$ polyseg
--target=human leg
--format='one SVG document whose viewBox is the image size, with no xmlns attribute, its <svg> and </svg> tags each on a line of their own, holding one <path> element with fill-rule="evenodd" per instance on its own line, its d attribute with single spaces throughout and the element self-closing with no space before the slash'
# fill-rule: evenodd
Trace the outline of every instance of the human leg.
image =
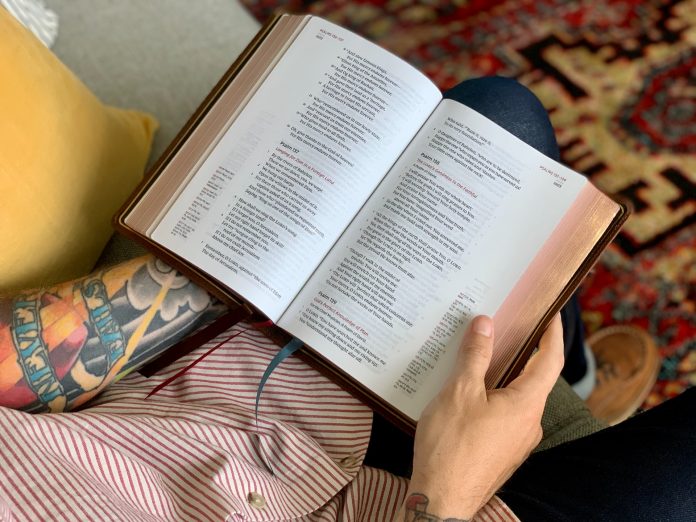
<svg viewBox="0 0 696 522">
<path fill-rule="evenodd" d="M 444 98 L 451 99 L 463 103 L 496 123 L 526 143 L 555 160 L 559 160 L 559 151 L 554 131 L 545 108 L 533 93 L 514 79 L 494 76 L 467 80 L 444 92 Z"/>
<path fill-rule="evenodd" d="M 640 481 L 643 490 L 640 494 L 645 501 L 632 504 L 636 509 L 630 513 L 636 517 L 651 518 L 658 513 L 646 509 L 651 503 L 668 505 L 661 508 L 666 514 L 672 506 L 675 520 L 681 515 L 679 498 L 688 502 L 691 485 L 696 477 L 695 466 L 684 470 L 685 476 L 679 480 L 684 489 L 670 490 L 669 471 L 678 467 L 680 445 L 687 444 L 691 454 L 682 453 L 686 463 L 694 462 L 695 445 L 693 411 L 696 402 L 693 394 L 617 427 L 563 446 L 534 455 L 516 474 L 502 496 L 524 520 L 557 520 L 557 514 L 572 520 L 609 519 L 634 519 L 620 516 L 619 508 L 628 509 L 620 503 L 634 503 L 630 490 L 634 486 L 641 464 L 655 459 L 640 459 L 643 446 L 661 461 L 656 466 L 657 485 L 647 480 Z M 501 78 L 486 78 L 462 83 L 444 95 L 465 103 L 550 157 L 558 159 L 559 153 L 552 126 L 541 103 L 525 88 L 514 81 Z M 563 375 L 571 384 L 580 380 L 587 370 L 583 329 L 578 301 L 574 297 L 562 310 L 566 359 Z M 577 511 L 555 512 L 556 505 L 550 502 L 534 504 L 535 496 L 544 500 L 555 499 L 564 508 L 575 508 Z M 589 512 L 581 511 L 575 507 L 584 500 L 592 502 Z M 612 487 L 614 481 L 624 488 L 618 495 Z M 661 431 L 671 440 L 662 441 Z M 603 503 L 601 510 L 594 505 L 599 502 Z M 570 489 L 575 496 L 568 495 Z"/>
<path fill-rule="evenodd" d="M 498 494 L 522 520 L 586 521 L 601 520 L 660 520 L 669 521 L 696 520 L 696 442 L 696 389 L 691 389 L 680 396 L 615 426 L 590 435 L 532 455 L 515 473 Z"/>
<path fill-rule="evenodd" d="M 653 504 L 673 519 L 684 519 L 683 503 L 692 497 L 696 465 L 688 466 L 696 457 L 693 412 L 696 402 L 693 392 L 687 396 L 619 426 L 535 455 L 518 471 L 503 491 L 502 496 L 523 520 L 576 520 L 609 519 L 615 520 L 653 518 L 661 513 L 647 509 Z M 444 95 L 467 104 L 550 157 L 558 160 L 559 154 L 552 127 L 541 104 L 530 92 L 516 82 L 500 78 L 485 78 L 461 84 Z M 586 371 L 583 329 L 577 300 L 573 299 L 561 310 L 565 331 L 566 365 L 563 374 L 570 383 L 578 381 Z M 656 483 L 643 479 L 636 480 L 642 464 L 647 463 L 652 467 L 654 460 L 659 460 L 650 476 L 657 479 Z M 682 472 L 679 486 L 672 490 L 668 473 L 673 469 Z M 631 489 L 641 493 L 637 502 Z M 582 509 L 582 503 L 590 501 L 589 509 Z M 689 446 L 682 454 L 679 450 L 681 445 Z M 621 509 L 632 516 L 621 516 Z M 651 454 L 641 458 L 643 450 Z"/>
</svg>

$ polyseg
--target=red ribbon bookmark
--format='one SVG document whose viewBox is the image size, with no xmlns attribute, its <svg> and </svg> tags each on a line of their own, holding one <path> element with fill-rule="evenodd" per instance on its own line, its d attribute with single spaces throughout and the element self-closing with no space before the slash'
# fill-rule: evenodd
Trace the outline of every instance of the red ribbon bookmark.
<svg viewBox="0 0 696 522">
<path fill-rule="evenodd" d="M 252 328 L 256 329 L 270 327 L 274 325 L 273 321 L 268 320 L 261 322 L 253 323 L 239 331 L 227 337 L 215 345 L 188 365 L 175 374 L 158 385 L 150 391 L 146 397 L 146 399 L 150 397 L 179 378 L 220 347 L 229 341 Z"/>
</svg>

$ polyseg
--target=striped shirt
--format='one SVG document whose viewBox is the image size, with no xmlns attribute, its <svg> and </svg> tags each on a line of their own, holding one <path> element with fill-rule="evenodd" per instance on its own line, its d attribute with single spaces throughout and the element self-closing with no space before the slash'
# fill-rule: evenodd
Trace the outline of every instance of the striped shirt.
<svg viewBox="0 0 696 522">
<path fill-rule="evenodd" d="M 114 384 L 81 411 L 61 414 L 32 415 L 5 408 L 0 408 L 0 460 L 0 521 L 94 520 L 143 521 L 330 520 L 368 521 L 393 520 L 406 494 L 408 481 L 382 470 L 361 466 L 371 433 L 371 410 L 298 358 L 287 358 L 273 373 L 265 385 L 256 418 L 255 403 L 257 385 L 278 347 L 255 330 L 247 330 L 231 339 L 232 334 L 246 328 L 242 325 L 232 329 L 149 379 L 135 373 Z M 477 514 L 476 521 L 495 522 L 519 520 L 496 496 Z M 220 348 L 154 395 L 146 397 L 153 388 L 228 337 Z"/>
</svg>

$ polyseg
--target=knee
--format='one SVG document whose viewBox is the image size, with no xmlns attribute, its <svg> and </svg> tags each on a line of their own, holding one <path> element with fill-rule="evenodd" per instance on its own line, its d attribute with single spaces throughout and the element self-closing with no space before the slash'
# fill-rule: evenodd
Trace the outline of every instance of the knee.
<svg viewBox="0 0 696 522">
<path fill-rule="evenodd" d="M 458 101 L 477 111 L 549 157 L 558 160 L 559 154 L 554 132 L 546 110 L 538 98 L 526 87 L 514 79 L 496 76 L 491 76 L 467 80 L 462 82 L 444 93 L 444 97 Z"/>
<path fill-rule="evenodd" d="M 486 76 L 465 80 L 461 82 L 444 93 L 444 98 L 451 98 L 460 101 L 461 96 L 467 99 L 475 99 L 482 103 L 491 103 L 496 101 L 496 99 L 506 99 L 523 100 L 534 103 L 539 103 L 535 95 L 526 87 L 513 78 L 498 76 Z"/>
</svg>

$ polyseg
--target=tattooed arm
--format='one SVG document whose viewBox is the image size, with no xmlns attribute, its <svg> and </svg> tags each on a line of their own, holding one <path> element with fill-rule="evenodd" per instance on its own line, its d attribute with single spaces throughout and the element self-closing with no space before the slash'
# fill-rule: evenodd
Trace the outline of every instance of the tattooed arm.
<svg viewBox="0 0 696 522">
<path fill-rule="evenodd" d="M 463 340 L 453 372 L 439 394 L 424 411 L 418 424 L 415 438 L 413 471 L 407 497 L 398 519 L 410 522 L 431 522 L 469 520 L 490 499 L 526 458 L 541 439 L 541 418 L 547 397 L 557 379 L 563 364 L 563 338 L 560 317 L 555 318 L 540 341 L 538 351 L 530 360 L 521 375 L 503 389 L 486 390 L 484 379 L 491 359 L 493 342 L 493 324 L 490 318 L 481 316 L 474 319 Z"/>
<path fill-rule="evenodd" d="M 208 294 L 180 274 L 152 256 L 144 256 L 73 281 L 44 290 L 34 290 L 9 298 L 0 299 L 0 405 L 33 412 L 61 411 L 77 407 L 96 395 L 115 379 L 147 361 L 196 329 L 223 313 L 226 309 Z"/>
</svg>

